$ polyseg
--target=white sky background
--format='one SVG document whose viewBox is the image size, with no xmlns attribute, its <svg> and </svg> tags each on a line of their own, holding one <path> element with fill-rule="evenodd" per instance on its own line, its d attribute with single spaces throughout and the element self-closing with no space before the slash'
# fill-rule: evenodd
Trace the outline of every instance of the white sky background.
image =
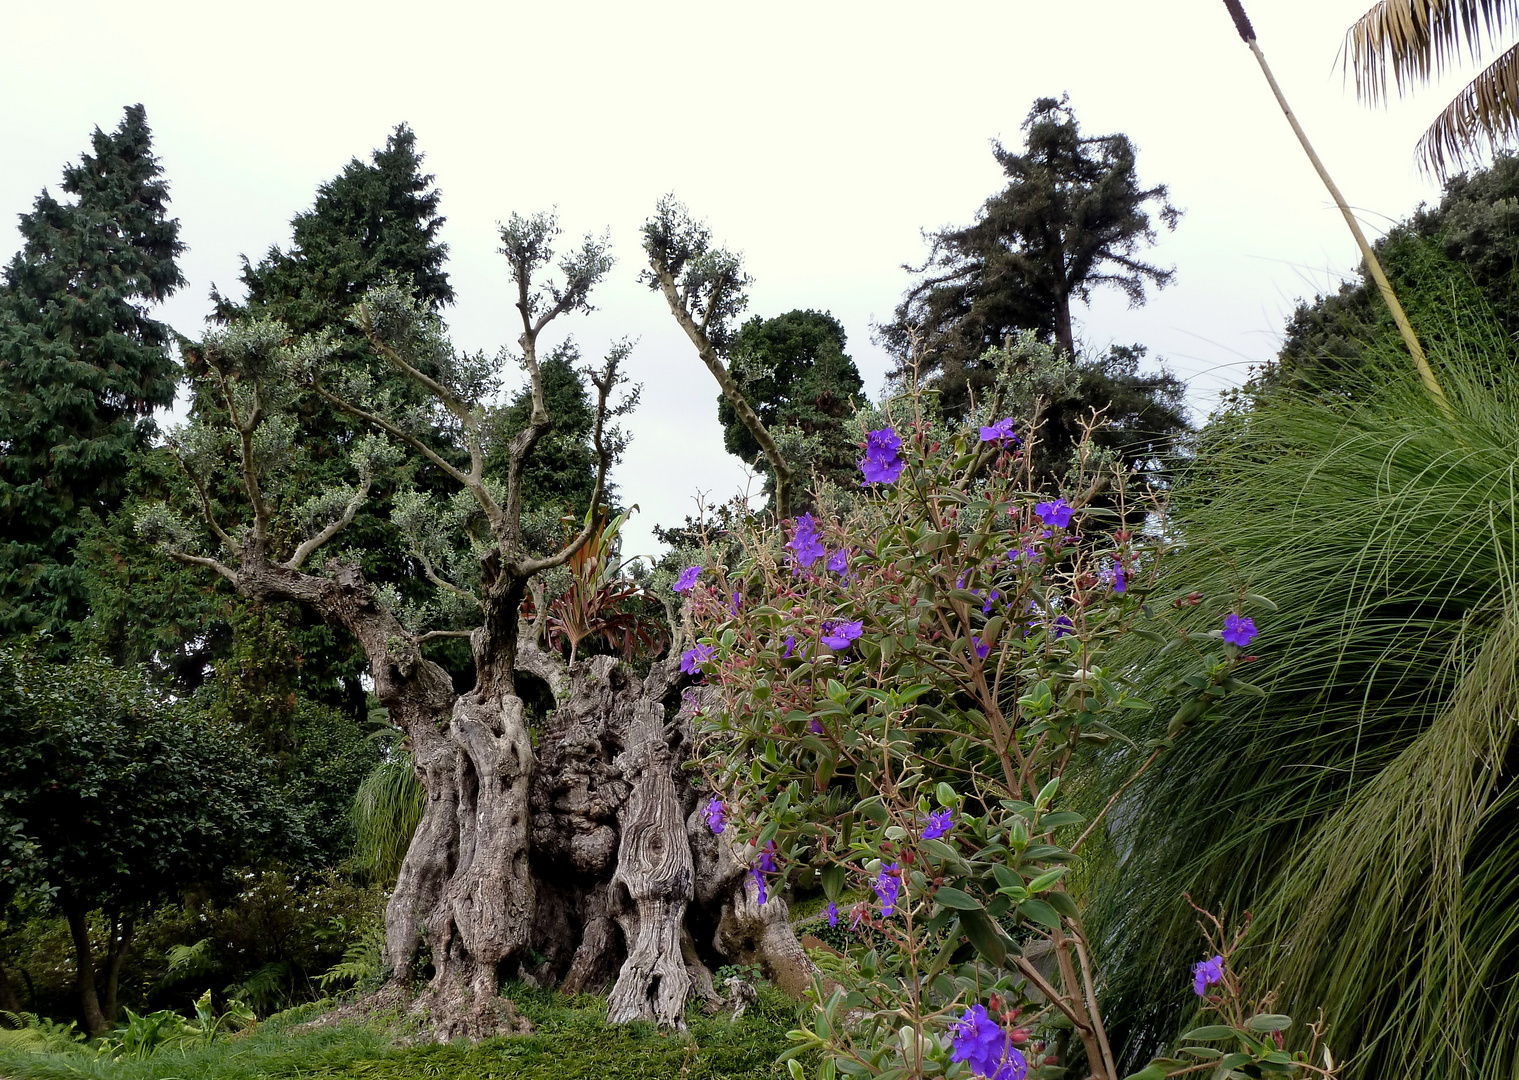
<svg viewBox="0 0 1519 1080">
<path fill-rule="evenodd" d="M 1110 292 L 1075 314 L 1088 344 L 1141 342 L 1189 381 L 1198 415 L 1274 351 L 1296 299 L 1331 286 L 1357 262 L 1353 243 L 1218 0 L 1009 0 L 974 2 L 567 3 L 286 3 L 24 4 L 0 0 L 0 258 L 20 246 L 13 219 L 84 150 L 92 127 L 115 128 L 125 104 L 143 102 L 189 249 L 181 263 L 190 284 L 159 311 L 184 334 L 199 335 L 212 282 L 235 292 L 238 258 L 289 243 L 289 221 L 354 155 L 366 159 L 400 120 L 410 123 L 441 192 L 457 304 L 446 313 L 459 346 L 492 351 L 517 337 L 495 225 L 510 213 L 558 207 L 568 246 L 584 231 L 609 228 L 619 264 L 596 296 L 597 313 L 556 323 L 552 334 L 573 333 L 590 359 L 624 334 L 638 340 L 627 370 L 645 388 L 629 453 L 614 475 L 625 501 L 641 505 L 626 534 L 625 554 L 655 551 L 651 525 L 679 523 L 699 488 L 720 501 L 745 483 L 744 469 L 722 450 L 715 386 L 657 296 L 638 284 L 640 226 L 661 194 L 674 190 L 728 247 L 743 251 L 754 278 L 749 313 L 771 316 L 796 308 L 828 309 L 844 323 L 869 392 L 879 389 L 888 360 L 871 341 L 871 322 L 887 320 L 910 279 L 900 264 L 922 259 L 921 228 L 964 223 L 1004 181 L 987 143 L 1021 144 L 1019 126 L 1035 97 L 1067 93 L 1087 134 L 1123 131 L 1136 142 L 1141 180 L 1166 183 L 1185 216 L 1149 256 L 1177 270 L 1175 283 L 1135 311 Z M 1371 0 L 1254 0 L 1249 10 L 1267 57 L 1330 171 L 1375 232 L 1439 193 L 1416 169 L 1411 149 L 1452 88 L 1439 85 L 1385 111 L 1361 107 L 1333 64 L 1345 30 Z"/>
</svg>

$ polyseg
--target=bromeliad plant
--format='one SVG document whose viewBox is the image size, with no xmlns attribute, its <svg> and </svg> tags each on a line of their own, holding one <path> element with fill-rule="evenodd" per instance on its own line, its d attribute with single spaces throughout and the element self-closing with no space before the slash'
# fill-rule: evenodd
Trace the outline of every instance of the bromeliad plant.
<svg viewBox="0 0 1519 1080">
<path fill-rule="evenodd" d="M 1061 808 L 1062 788 L 1105 743 L 1124 738 L 1119 717 L 1152 711 L 1106 657 L 1124 634 L 1172 634 L 1180 646 L 1172 730 L 1150 748 L 1141 770 L 1226 695 L 1254 690 L 1236 676 L 1257 631 L 1243 606 L 1265 601 L 1239 593 L 1227 627 L 1182 635 L 1167 624 L 1169 604 L 1151 594 L 1165 543 L 1126 530 L 1124 477 L 1083 449 L 1065 498 L 1029 495 L 1028 455 L 1010 419 L 950 432 L 924 419 L 915 400 L 908 420 L 869 433 L 861 466 L 867 493 L 836 521 L 804 515 L 778 530 L 755 524 L 737 566 L 688 569 L 677 584 L 703 637 L 683 655 L 687 670 L 704 672 L 714 688 L 705 712 L 706 767 L 715 791 L 703 809 L 713 832 L 731 829 L 751 846 L 750 896 L 762 905 L 787 881 L 827 892 L 827 921 L 866 929 L 873 947 L 824 964 L 813 1022 L 792 1034 L 791 1073 L 801 1076 L 801 1055 L 819 1054 L 821 1077 L 983 1076 L 999 1080 L 1066 1075 L 1059 1053 L 1074 1032 L 1092 1077 L 1117 1080 L 1096 994 L 1102 979 L 1080 917 L 1078 853 L 1122 793 L 1117 790 L 1095 821 Z"/>
</svg>

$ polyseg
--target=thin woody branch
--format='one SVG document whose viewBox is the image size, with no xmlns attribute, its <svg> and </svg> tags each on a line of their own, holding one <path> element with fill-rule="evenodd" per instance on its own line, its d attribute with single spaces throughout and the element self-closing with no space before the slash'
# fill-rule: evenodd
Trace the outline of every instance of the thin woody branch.
<svg viewBox="0 0 1519 1080">
<path fill-rule="evenodd" d="M 351 523 L 358 510 L 366 500 L 372 484 L 366 480 L 354 499 L 350 500 L 341 516 L 323 529 L 319 533 L 300 544 L 292 557 L 282 565 L 287 569 L 296 570 L 302 566 L 312 553 L 339 533 Z"/>
<path fill-rule="evenodd" d="M 790 508 L 794 471 L 784 458 L 770 433 L 747 400 L 706 333 L 707 324 L 715 305 L 709 305 L 700 325 L 690 316 L 689 297 L 683 297 L 676 285 L 674 277 L 664 259 L 656 254 L 651 257 L 651 267 L 672 314 L 695 347 L 700 358 L 712 374 L 744 424 L 764 452 L 776 475 L 776 492 L 775 505 L 778 516 L 786 517 Z"/>
<path fill-rule="evenodd" d="M 608 399 L 617 382 L 616 375 L 620 355 L 615 351 L 607 359 L 607 363 L 600 378 L 592 377 L 598 392 L 596 415 L 593 431 L 593 440 L 598 462 L 597 475 L 591 498 L 592 509 L 601 501 L 610 464 L 611 454 L 604 441 L 605 421 L 609 413 Z M 597 529 L 595 515 L 591 513 L 575 538 L 555 555 L 539 559 L 525 561 L 519 569 L 525 577 L 565 564 L 587 542 Z"/>
<path fill-rule="evenodd" d="M 234 570 L 214 558 L 194 555 L 170 549 L 166 553 L 175 560 L 187 564 L 212 569 L 230 582 L 236 583 L 237 576 Z"/>
</svg>

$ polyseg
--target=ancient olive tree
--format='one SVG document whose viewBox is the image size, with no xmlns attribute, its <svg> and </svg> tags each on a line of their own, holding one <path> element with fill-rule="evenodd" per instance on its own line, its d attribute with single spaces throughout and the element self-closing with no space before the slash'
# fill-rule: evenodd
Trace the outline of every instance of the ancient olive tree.
<svg viewBox="0 0 1519 1080">
<path fill-rule="evenodd" d="M 760 905 L 743 884 L 752 854 L 707 829 L 688 770 L 692 734 L 676 659 L 657 661 L 645 677 L 611 656 L 568 663 L 537 646 L 537 627 L 521 627 L 521 607 L 535 577 L 562 565 L 588 540 L 596 519 L 555 551 L 523 523 L 523 476 L 535 449 L 552 428 L 540 365 L 540 336 L 559 317 L 591 310 L 590 293 L 612 266 L 605 242 L 590 237 L 555 266 L 555 220 L 543 214 L 512 219 L 500 230 L 522 328 L 515 357 L 505 349 L 495 362 L 454 351 L 439 318 L 400 284 L 371 290 L 351 316 L 376 351 L 429 396 L 425 407 L 399 401 L 365 373 L 334 362 L 330 335 L 292 336 L 280 322 L 237 320 L 197 346 L 221 408 L 176 433 L 176 447 L 199 496 L 198 522 L 163 505 L 142 516 L 139 527 L 176 559 L 219 573 L 249 597 L 301 602 L 353 637 L 366 656 L 376 695 L 405 734 L 427 801 L 387 910 L 387 960 L 396 985 L 427 977 L 418 1005 L 428 1008 L 438 1037 L 485 1034 L 512 1026 L 512 1010 L 497 994 L 501 979 L 516 976 L 580 991 L 612 986 L 611 1020 L 648 1019 L 678 1025 L 691 992 L 715 999 L 706 962 L 725 957 L 760 963 L 798 990 L 808 971 L 778 898 Z M 437 588 L 435 601 L 406 604 L 391 583 L 367 581 L 352 553 L 332 549 L 365 500 L 381 484 L 398 485 L 392 517 L 410 543 L 410 565 Z M 298 402 L 311 394 L 368 425 L 349 451 L 358 482 L 304 498 L 284 497 L 301 468 Z M 628 349 L 618 344 L 590 377 L 596 393 L 592 441 L 598 461 L 593 504 L 624 439 L 614 421 L 634 404 L 619 367 Z M 514 357 L 526 373 L 532 399 L 529 423 L 504 436 L 499 399 L 503 366 Z M 422 650 L 444 636 L 469 637 L 474 659 L 475 684 L 461 692 Z M 456 494 L 433 497 L 407 485 L 418 469 L 448 478 Z"/>
</svg>

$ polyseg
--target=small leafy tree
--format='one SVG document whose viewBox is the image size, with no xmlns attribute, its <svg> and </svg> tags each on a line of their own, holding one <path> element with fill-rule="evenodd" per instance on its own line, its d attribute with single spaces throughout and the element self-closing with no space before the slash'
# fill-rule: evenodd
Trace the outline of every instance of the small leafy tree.
<svg viewBox="0 0 1519 1080">
<path fill-rule="evenodd" d="M 89 658 L 51 665 L 19 645 L 0 648 L 0 834 L 24 838 L 28 849 L 22 862 L 33 895 L 66 916 L 75 948 L 76 983 L 84 1025 L 97 1035 L 115 1018 L 118 981 L 138 916 L 152 903 L 173 898 L 191 885 L 216 884 L 227 870 L 269 853 L 299 858 L 306 852 L 297 816 L 266 783 L 263 763 L 233 727 L 152 692 L 141 673 Z M 87 915 L 97 907 L 104 913 L 108 934 L 102 966 L 91 945 Z"/>
</svg>

